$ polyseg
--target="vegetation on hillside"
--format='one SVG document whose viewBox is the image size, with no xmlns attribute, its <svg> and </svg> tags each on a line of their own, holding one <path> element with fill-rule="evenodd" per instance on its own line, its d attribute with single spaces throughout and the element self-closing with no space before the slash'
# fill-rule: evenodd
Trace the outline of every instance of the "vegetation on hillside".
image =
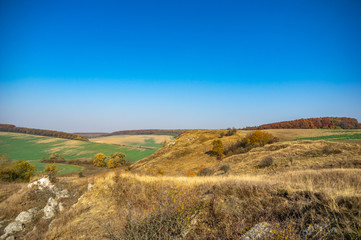
<svg viewBox="0 0 361 240">
<path fill-rule="evenodd" d="M 4 124 L 0 124 L 0 131 L 9 132 L 13 132 L 29 134 L 36 135 L 53 137 L 69 139 L 76 140 L 89 141 L 88 139 L 79 135 L 75 134 L 58 131 L 48 130 L 30 128 L 18 127 L 14 126 L 16 125 Z"/>
<path fill-rule="evenodd" d="M 32 176 L 34 176 L 36 172 L 36 169 L 34 165 L 29 163 L 30 162 L 22 161 L 11 161 L 5 154 L 0 156 L 0 180 L 12 182 L 13 181 L 24 181 L 28 182 Z"/>
<path fill-rule="evenodd" d="M 280 122 L 261 125 L 253 128 L 251 126 L 245 129 L 256 129 L 260 130 L 265 129 L 320 129 L 318 128 L 327 129 L 357 129 L 361 128 L 361 124 L 358 123 L 357 119 L 353 118 L 339 117 L 324 117 L 320 118 L 315 118 L 301 119 L 290 121 L 286 121 Z"/>
</svg>

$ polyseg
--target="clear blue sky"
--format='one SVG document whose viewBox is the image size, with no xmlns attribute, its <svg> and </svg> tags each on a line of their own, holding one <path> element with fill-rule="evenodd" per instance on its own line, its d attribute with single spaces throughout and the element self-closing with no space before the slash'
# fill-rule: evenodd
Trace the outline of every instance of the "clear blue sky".
<svg viewBox="0 0 361 240">
<path fill-rule="evenodd" d="M 125 129 L 170 128 L 219 128 L 252 126 L 271 122 L 311 117 L 334 116 L 346 116 L 361 119 L 361 0 L 317 1 L 312 0 L 216 1 L 176 0 L 154 1 L 64 0 L 58 1 L 0 0 L 0 122 L 28 127 L 69 131 L 112 131 Z"/>
</svg>

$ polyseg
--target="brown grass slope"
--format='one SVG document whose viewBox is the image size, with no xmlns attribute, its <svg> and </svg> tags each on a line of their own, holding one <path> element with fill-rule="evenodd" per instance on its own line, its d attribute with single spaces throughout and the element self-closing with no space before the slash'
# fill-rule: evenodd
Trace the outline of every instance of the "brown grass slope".
<svg viewBox="0 0 361 240">
<path fill-rule="evenodd" d="M 183 175 L 191 171 L 197 172 L 201 169 L 210 168 L 216 173 L 223 165 L 229 165 L 232 174 L 270 173 L 282 171 L 309 169 L 334 168 L 337 167 L 345 168 L 360 167 L 361 163 L 361 146 L 356 144 L 336 142 L 320 141 L 292 141 L 276 143 L 252 149 L 250 152 L 234 155 L 218 161 L 216 157 L 205 153 L 212 149 L 212 143 L 215 139 L 219 139 L 223 142 L 225 149 L 246 136 L 252 131 L 237 131 L 236 135 L 220 137 L 221 134 L 227 132 L 224 130 L 198 130 L 194 131 L 189 131 L 172 141 L 152 155 L 134 164 L 132 168 L 133 171 L 140 171 L 155 174 L 159 173 L 164 174 L 175 175 L 179 174 Z M 258 166 L 262 160 L 267 157 L 272 158 L 272 164 L 266 168 L 259 168 Z M 274 130 L 272 133 L 277 136 L 283 137 L 289 140 L 289 135 L 284 133 L 285 130 Z M 304 134 L 304 131 L 296 131 L 297 135 Z"/>
<path fill-rule="evenodd" d="M 153 154 L 135 163 L 132 168 L 134 170 L 145 170 L 151 173 L 155 173 L 165 171 L 166 174 L 185 174 L 190 170 L 201 166 L 205 167 L 209 167 L 213 166 L 219 162 L 216 158 L 205 153 L 212 149 L 212 142 L 220 137 L 221 133 L 225 134 L 228 130 L 192 130 L 181 135 L 174 140 L 169 142 L 159 150 Z M 225 136 L 221 139 L 225 147 L 229 146 L 233 143 L 245 137 L 245 135 L 237 132 L 235 135 L 229 136 Z"/>
</svg>

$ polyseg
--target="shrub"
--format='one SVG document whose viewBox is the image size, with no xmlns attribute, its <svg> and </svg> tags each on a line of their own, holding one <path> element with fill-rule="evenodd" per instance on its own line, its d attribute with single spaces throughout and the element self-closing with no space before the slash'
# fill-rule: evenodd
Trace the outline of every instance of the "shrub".
<svg viewBox="0 0 361 240">
<path fill-rule="evenodd" d="M 212 151 L 216 154 L 218 159 L 221 159 L 223 155 L 224 151 L 224 146 L 222 141 L 220 140 L 214 140 L 212 143 L 213 146 Z"/>
<path fill-rule="evenodd" d="M 80 178 L 84 177 L 84 175 L 82 171 L 81 170 L 78 174 L 79 179 Z"/>
<path fill-rule="evenodd" d="M 263 168 L 268 167 L 272 165 L 274 161 L 272 157 L 270 156 L 263 158 L 259 164 L 258 163 L 258 168 Z"/>
<path fill-rule="evenodd" d="M 226 129 L 229 131 L 224 135 L 226 136 L 230 136 L 234 135 L 237 131 L 237 129 L 233 127 L 231 128 Z"/>
<path fill-rule="evenodd" d="M 209 176 L 214 174 L 214 171 L 212 169 L 208 168 L 202 168 L 198 173 L 199 176 Z"/>
<path fill-rule="evenodd" d="M 56 176 L 59 170 L 56 166 L 56 164 L 50 164 L 45 166 L 45 170 L 44 171 L 47 176 L 49 176 L 49 179 L 51 182 L 55 182 L 56 180 Z"/>
<path fill-rule="evenodd" d="M 7 181 L 16 181 L 14 180 L 26 181 L 28 182 L 32 176 L 34 176 L 36 172 L 36 169 L 34 165 L 26 161 L 18 161 L 16 162 L 7 162 L 0 165 L 0 179 Z"/>
<path fill-rule="evenodd" d="M 267 144 L 269 144 L 280 141 L 277 138 L 266 132 L 265 132 L 257 130 L 245 137 L 242 142 L 244 146 L 245 147 L 250 146 L 254 147 L 263 146 Z"/>
<path fill-rule="evenodd" d="M 224 172 L 225 173 L 229 172 L 230 171 L 230 167 L 227 163 L 226 165 L 222 165 L 220 168 L 220 170 Z"/>
<path fill-rule="evenodd" d="M 97 167 L 104 167 L 106 166 L 105 161 L 107 157 L 102 153 L 97 153 L 99 154 L 96 154 L 93 161 L 93 165 Z"/>
<path fill-rule="evenodd" d="M 109 161 L 107 163 L 107 168 L 111 168 L 109 169 L 113 168 L 116 168 L 116 164 L 113 158 L 109 159 Z"/>
</svg>

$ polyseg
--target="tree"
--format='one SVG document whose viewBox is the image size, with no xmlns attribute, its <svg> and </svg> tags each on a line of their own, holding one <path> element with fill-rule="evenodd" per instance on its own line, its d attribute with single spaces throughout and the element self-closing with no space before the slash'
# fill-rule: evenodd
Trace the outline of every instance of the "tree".
<svg viewBox="0 0 361 240">
<path fill-rule="evenodd" d="M 45 171 L 44 169 L 45 175 L 46 173 L 49 177 L 49 179 L 51 182 L 55 182 L 56 178 L 56 174 L 57 174 L 59 170 L 56 166 L 56 164 L 49 164 L 45 166 Z"/>
<path fill-rule="evenodd" d="M 218 159 L 221 159 L 223 155 L 224 151 L 224 146 L 222 141 L 220 140 L 214 140 L 212 143 L 213 146 L 212 151 L 216 154 Z"/>
<path fill-rule="evenodd" d="M 111 169 L 112 168 L 116 168 L 117 167 L 114 159 L 112 158 L 108 160 L 110 161 L 107 162 L 107 167 Z"/>
<path fill-rule="evenodd" d="M 30 162 L 24 161 L 17 161 L 16 163 L 15 170 L 16 178 L 19 178 L 28 182 L 29 180 L 30 182 L 30 178 L 35 175 L 36 169 L 34 165 L 29 163 Z"/>
<path fill-rule="evenodd" d="M 99 154 L 96 154 L 93 161 L 93 165 L 97 167 L 104 167 L 106 166 L 105 161 L 107 157 L 102 153 L 97 153 Z"/>
<path fill-rule="evenodd" d="M 125 160 L 125 156 L 127 156 L 123 153 L 119 152 L 120 153 L 115 153 L 111 155 L 111 159 L 113 159 L 115 166 L 115 167 L 119 167 L 124 165 L 128 162 Z"/>
</svg>

